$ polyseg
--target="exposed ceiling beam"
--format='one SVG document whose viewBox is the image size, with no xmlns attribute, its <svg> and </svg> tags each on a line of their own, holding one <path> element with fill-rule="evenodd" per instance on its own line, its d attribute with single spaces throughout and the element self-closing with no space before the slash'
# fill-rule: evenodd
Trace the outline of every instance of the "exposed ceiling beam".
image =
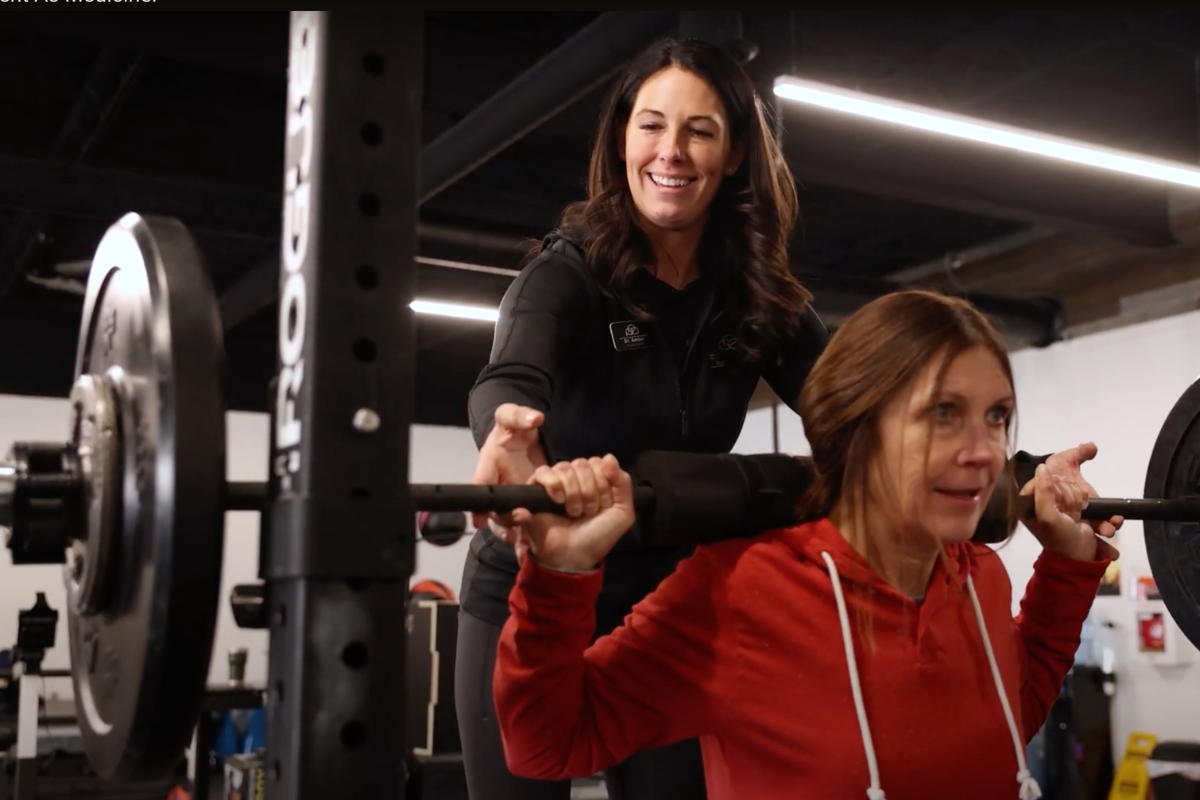
<svg viewBox="0 0 1200 800">
<path fill-rule="evenodd" d="M 72 107 L 63 123 L 51 149 L 55 158 L 66 164 L 84 163 L 91 154 L 94 146 L 106 133 L 144 71 L 145 59 L 140 53 L 104 47 L 95 58 Z M 23 212 L 8 224 L 0 248 L 0 299 L 9 294 L 15 284 L 29 272 L 28 264 L 45 238 L 49 220 L 45 214 Z"/>
<path fill-rule="evenodd" d="M 0 155 L 0 206 L 49 215 L 112 221 L 132 210 L 145 214 L 175 217 L 185 223 L 191 231 L 270 243 L 278 242 L 282 223 L 282 188 L 277 192 L 217 185 L 190 179 L 152 175 L 4 155 Z"/>
<path fill-rule="evenodd" d="M 623 64 L 657 37 L 678 25 L 679 11 L 612 11 L 604 13 L 479 106 L 422 150 L 420 168 L 420 198 L 423 203 L 609 79 Z"/>
</svg>

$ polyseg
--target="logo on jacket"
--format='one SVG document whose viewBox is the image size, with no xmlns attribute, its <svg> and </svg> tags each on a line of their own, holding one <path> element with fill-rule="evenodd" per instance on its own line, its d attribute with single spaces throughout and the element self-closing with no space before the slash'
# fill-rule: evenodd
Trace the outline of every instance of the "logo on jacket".
<svg viewBox="0 0 1200 800">
<path fill-rule="evenodd" d="M 738 340 L 736 336 L 730 335 L 725 335 L 718 343 L 720 349 L 727 351 L 732 350 L 736 347 Z"/>
<path fill-rule="evenodd" d="M 622 352 L 645 349 L 649 346 L 650 342 L 648 333 L 642 331 L 636 321 L 629 320 L 610 323 L 610 333 L 615 351 Z"/>
</svg>

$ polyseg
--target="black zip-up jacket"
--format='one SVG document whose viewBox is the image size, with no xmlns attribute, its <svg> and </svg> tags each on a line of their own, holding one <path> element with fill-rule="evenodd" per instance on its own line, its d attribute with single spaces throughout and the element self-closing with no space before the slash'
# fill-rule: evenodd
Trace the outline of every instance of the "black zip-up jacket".
<svg viewBox="0 0 1200 800">
<path fill-rule="evenodd" d="M 647 449 L 727 454 L 739 438 L 752 394 L 762 377 L 783 401 L 794 407 L 810 370 L 828 340 L 828 332 L 814 312 L 807 311 L 798 337 L 776 344 L 755 361 L 744 356 L 737 339 L 742 315 L 726 305 L 727 296 L 710 270 L 682 290 L 675 290 L 642 269 L 634 278 L 629 293 L 655 316 L 654 323 L 640 322 L 620 304 L 602 294 L 578 247 L 563 238 L 550 236 L 542 253 L 525 267 L 507 291 L 500 308 L 491 357 L 472 390 L 468 407 L 476 444 L 482 446 L 492 428 L 495 409 L 507 401 L 546 412 L 540 438 L 549 463 L 611 453 L 625 466 Z M 501 624 L 507 616 L 507 598 L 518 568 L 513 551 L 482 530 L 473 539 L 464 580 L 462 606 L 473 615 Z M 635 602 L 669 573 L 691 548 L 649 546 L 627 536 L 607 559 L 606 583 L 614 585 L 630 580 L 619 593 Z"/>
</svg>

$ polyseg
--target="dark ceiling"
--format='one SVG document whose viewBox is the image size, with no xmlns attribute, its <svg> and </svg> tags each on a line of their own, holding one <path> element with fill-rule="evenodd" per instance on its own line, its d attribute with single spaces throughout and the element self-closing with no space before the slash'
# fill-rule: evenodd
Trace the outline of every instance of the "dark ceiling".
<svg viewBox="0 0 1200 800">
<path fill-rule="evenodd" d="M 247 276 L 270 275 L 278 247 L 288 13 L 284 12 L 34 13 L 8 9 L 0 33 L 0 272 L 0 311 L 9 334 L 0 342 L 0 392 L 65 396 L 70 383 L 82 299 L 70 286 L 72 263 L 89 260 L 105 227 L 126 211 L 174 214 L 187 224 L 204 250 L 226 318 L 231 408 L 261 409 L 275 360 L 274 279 L 256 284 Z M 743 34 L 759 51 L 747 67 L 770 103 L 773 78 L 785 73 L 1184 162 L 1200 160 L 1197 94 L 1200 12 L 933 12 L 743 12 Z M 1038 231 L 1093 235 L 1159 249 L 1173 244 L 1165 189 L 787 107 L 782 122 L 785 150 L 800 181 L 804 222 L 793 246 L 796 264 L 832 320 L 888 286 L 887 276 L 974 246 Z M 420 256 L 511 269 L 519 264 L 522 242 L 551 230 L 562 205 L 581 196 L 590 135 L 607 73 L 600 68 L 556 113 L 433 196 L 421 207 Z M 590 24 L 603 25 L 602 12 L 471 12 L 426 12 L 423 135 L 426 146 Z M 486 323 L 418 316 L 417 422 L 464 425 L 467 390 L 488 356 L 492 329 Z M 496 305 L 511 276 L 419 264 L 418 296 Z M 1019 282 L 1002 283 L 1005 297 L 981 298 L 1002 313 L 1045 327 L 1044 306 L 1031 303 Z M 1063 302 L 1039 283 L 1038 294 Z"/>
</svg>

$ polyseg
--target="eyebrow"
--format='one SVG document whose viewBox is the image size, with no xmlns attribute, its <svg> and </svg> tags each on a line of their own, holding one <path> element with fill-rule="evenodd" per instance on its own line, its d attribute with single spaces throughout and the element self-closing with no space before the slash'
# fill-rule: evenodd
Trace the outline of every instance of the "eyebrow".
<svg viewBox="0 0 1200 800">
<path fill-rule="evenodd" d="M 691 121 L 703 120 L 712 122 L 715 124 L 718 122 L 716 118 L 710 115 L 693 115 L 687 118 Z M 652 109 L 642 109 L 637 112 L 639 114 L 649 113 L 659 116 L 666 116 L 662 112 Z"/>
<path fill-rule="evenodd" d="M 939 397 L 952 399 L 959 402 L 965 401 L 966 397 L 960 393 L 946 391 L 942 391 Z M 1012 393 L 1008 393 L 996 399 L 993 404 L 1011 404 L 1015 403 L 1015 398 Z M 937 402 L 936 397 L 934 402 Z"/>
</svg>

